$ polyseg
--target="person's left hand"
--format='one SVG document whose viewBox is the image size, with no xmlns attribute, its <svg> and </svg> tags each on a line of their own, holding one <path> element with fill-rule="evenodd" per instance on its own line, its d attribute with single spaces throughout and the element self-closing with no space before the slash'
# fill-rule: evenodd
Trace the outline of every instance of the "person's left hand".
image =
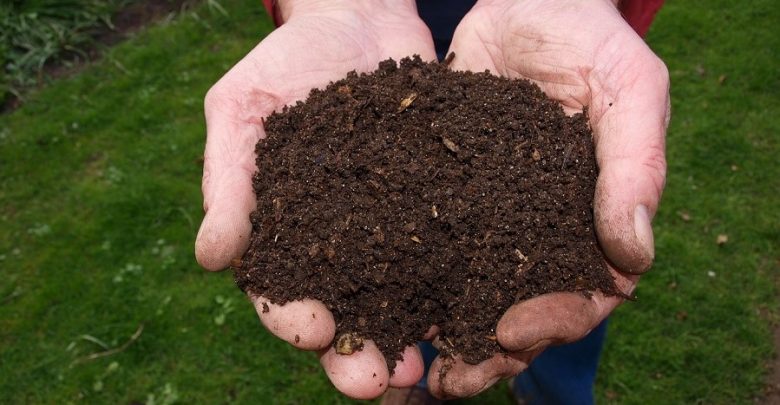
<svg viewBox="0 0 780 405">
<path fill-rule="evenodd" d="M 456 70 L 489 71 L 510 78 L 525 78 L 537 83 L 548 96 L 560 102 L 567 113 L 581 112 L 586 106 L 594 137 L 599 173 L 594 201 L 596 231 L 618 289 L 630 296 L 640 275 L 649 268 L 654 256 L 654 244 L 650 220 L 656 211 L 665 181 L 665 134 L 669 116 L 668 73 L 663 63 L 623 19 L 610 0 L 480 0 L 458 26 L 450 50 L 456 54 L 451 66 Z M 576 341 L 588 334 L 622 302 L 621 297 L 609 297 L 596 291 L 590 299 L 579 293 L 550 293 L 515 305 L 506 312 L 497 326 L 497 341 L 509 354 L 495 356 L 477 365 L 469 365 L 457 359 L 439 376 L 446 361 L 439 357 L 433 363 L 428 381 L 431 392 L 440 398 L 472 396 L 486 389 L 500 379 L 513 376 L 523 371 L 533 358 L 549 346 Z"/>
</svg>

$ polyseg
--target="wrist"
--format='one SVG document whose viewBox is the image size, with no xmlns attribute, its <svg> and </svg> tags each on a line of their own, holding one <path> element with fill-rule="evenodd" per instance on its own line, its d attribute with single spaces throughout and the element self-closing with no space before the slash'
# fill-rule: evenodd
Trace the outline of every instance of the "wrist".
<svg viewBox="0 0 780 405">
<path fill-rule="evenodd" d="M 476 6 L 494 6 L 501 5 L 510 6 L 514 5 L 518 2 L 514 0 L 479 0 L 476 2 Z M 593 0 L 599 2 L 604 2 L 610 4 L 614 8 L 618 8 L 622 0 Z M 559 0 L 539 0 L 542 2 L 547 2 L 559 4 L 562 2 Z"/>
<path fill-rule="evenodd" d="M 414 0 L 363 0 L 359 1 L 351 0 L 276 0 L 274 3 L 281 23 L 286 22 L 293 18 L 309 15 L 326 14 L 332 12 L 342 12 L 346 11 L 355 12 L 368 16 L 382 16 L 378 13 L 389 12 L 395 14 L 410 13 L 417 17 L 416 4 Z"/>
</svg>

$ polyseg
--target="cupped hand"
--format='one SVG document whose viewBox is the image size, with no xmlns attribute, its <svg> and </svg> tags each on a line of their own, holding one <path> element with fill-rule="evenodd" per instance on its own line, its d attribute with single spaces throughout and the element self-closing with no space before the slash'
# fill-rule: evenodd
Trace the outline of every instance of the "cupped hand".
<svg viewBox="0 0 780 405">
<path fill-rule="evenodd" d="M 668 74 L 664 65 L 622 18 L 610 0 L 481 0 L 462 21 L 456 30 L 450 50 L 456 54 L 451 66 L 456 70 L 489 71 L 510 78 L 526 78 L 539 85 L 548 96 L 560 102 L 567 113 L 581 112 L 587 106 L 590 125 L 593 131 L 599 172 L 594 200 L 596 232 L 619 290 L 630 296 L 640 275 L 649 268 L 654 256 L 654 241 L 650 222 L 657 208 L 665 182 L 665 134 L 669 116 Z M 462 397 L 475 395 L 499 380 L 522 372 L 533 358 L 547 346 L 572 342 L 580 339 L 599 324 L 623 299 L 596 292 L 591 299 L 577 293 L 551 293 L 514 305 L 504 314 L 497 327 L 497 342 L 511 354 L 500 355 L 474 366 L 456 360 L 440 378 L 438 371 L 446 362 L 440 358 L 434 362 L 428 381 L 432 394 L 441 397 Z"/>
<path fill-rule="evenodd" d="M 284 106 L 305 98 L 313 87 L 321 87 L 353 70 L 373 71 L 382 60 L 418 54 L 428 61 L 436 58 L 429 30 L 417 15 L 413 1 L 389 2 L 375 0 L 358 2 L 333 0 L 323 1 L 288 1 L 279 2 L 284 24 L 263 40 L 210 89 L 205 100 L 207 131 L 202 188 L 206 213 L 197 236 L 195 249 L 198 262 L 210 271 L 228 267 L 232 259 L 241 257 L 248 247 L 251 230 L 249 215 L 256 208 L 251 178 L 256 170 L 254 149 L 257 141 L 265 136 L 263 125 L 264 118 Z M 335 330 L 333 316 L 321 302 L 306 300 L 279 306 L 272 305 L 264 297 L 251 297 L 263 324 L 275 335 L 301 349 L 319 351 L 321 362 L 333 384 L 346 395 L 357 398 L 372 398 L 381 394 L 389 386 L 411 386 L 421 377 L 423 369 L 421 357 L 416 347 L 408 347 L 391 378 L 381 354 L 372 342 L 367 342 L 364 349 L 348 356 L 338 355 L 330 346 Z M 264 304 L 270 308 L 263 312 Z"/>
</svg>

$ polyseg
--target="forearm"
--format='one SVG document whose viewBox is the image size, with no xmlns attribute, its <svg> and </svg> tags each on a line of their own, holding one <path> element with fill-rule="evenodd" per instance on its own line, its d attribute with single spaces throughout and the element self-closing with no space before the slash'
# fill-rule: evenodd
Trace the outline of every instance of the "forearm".
<svg viewBox="0 0 780 405">
<path fill-rule="evenodd" d="M 489 6 L 493 7 L 500 6 L 512 6 L 518 2 L 515 0 L 477 0 L 475 7 Z M 601 2 L 609 4 L 616 8 L 620 6 L 623 3 L 628 3 L 633 0 L 587 0 L 593 2 Z M 536 0 L 536 4 L 545 2 L 549 3 L 550 7 L 561 6 L 559 5 L 565 4 L 565 1 L 559 0 Z M 578 2 L 581 2 L 581 0 L 574 0 Z M 645 0 L 639 0 L 640 3 Z"/>
<path fill-rule="evenodd" d="M 664 0 L 589 0 L 596 2 L 603 2 L 618 10 L 625 21 L 642 37 L 646 34 L 657 12 L 664 5 Z M 483 7 L 483 6 L 492 7 L 510 6 L 518 2 L 515 0 L 478 0 L 474 8 Z M 548 2 L 551 7 L 561 6 L 565 2 L 561 0 L 537 0 L 537 2 Z"/>
<path fill-rule="evenodd" d="M 276 0 L 271 2 L 273 11 L 278 19 L 277 23 L 281 24 L 297 16 L 348 10 L 359 13 L 364 15 L 377 17 L 382 15 L 376 13 L 409 14 L 416 15 L 416 4 L 414 0 L 363 0 L 359 1 L 351 0 Z M 267 7 L 269 2 L 265 2 Z"/>
</svg>

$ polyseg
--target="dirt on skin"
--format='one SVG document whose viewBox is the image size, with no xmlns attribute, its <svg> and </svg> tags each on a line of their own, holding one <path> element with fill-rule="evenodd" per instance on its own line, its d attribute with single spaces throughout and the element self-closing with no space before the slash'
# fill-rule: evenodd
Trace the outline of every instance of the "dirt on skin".
<svg viewBox="0 0 780 405">
<path fill-rule="evenodd" d="M 500 78 L 488 73 L 455 72 L 438 63 L 424 63 L 417 57 L 400 61 L 385 60 L 373 74 L 351 74 L 321 90 L 313 90 L 307 99 L 272 115 L 264 122 L 268 137 L 256 145 L 258 173 L 253 177 L 258 209 L 250 216 L 253 227 L 250 248 L 234 268 L 237 285 L 248 294 L 264 296 L 278 304 L 305 298 L 319 299 L 332 311 L 337 325 L 335 346 L 345 352 L 358 348 L 362 339 L 372 339 L 385 356 L 391 371 L 405 346 L 417 343 L 433 324 L 438 326 L 443 355 L 460 354 L 465 362 L 475 364 L 503 351 L 496 341 L 496 323 L 510 305 L 550 291 L 595 291 L 618 294 L 594 234 L 592 199 L 598 172 L 591 132 L 584 114 L 567 117 L 560 106 L 529 81 Z"/>
</svg>

